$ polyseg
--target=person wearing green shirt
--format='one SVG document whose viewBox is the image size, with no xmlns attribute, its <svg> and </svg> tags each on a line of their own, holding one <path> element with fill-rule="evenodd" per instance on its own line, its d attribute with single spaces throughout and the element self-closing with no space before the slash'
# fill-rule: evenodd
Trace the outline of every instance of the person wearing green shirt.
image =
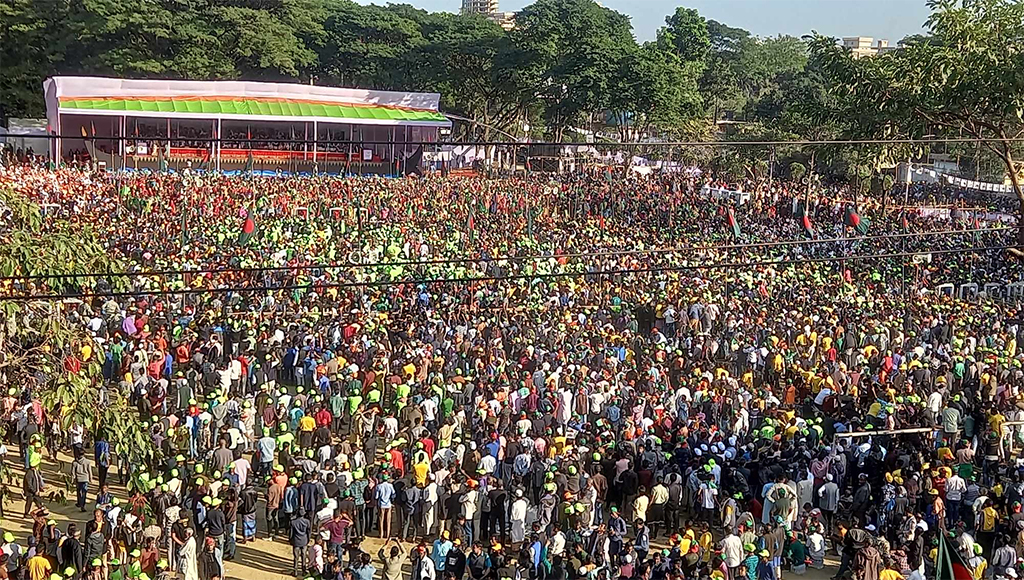
<svg viewBox="0 0 1024 580">
<path fill-rule="evenodd" d="M 359 408 L 363 400 L 362 396 L 356 392 L 352 392 L 354 393 L 348 397 L 348 411 L 350 416 L 353 417 L 357 414 Z"/>
<path fill-rule="evenodd" d="M 807 549 L 801 534 L 794 537 L 788 547 L 788 555 L 793 571 L 798 574 L 802 574 L 806 569 L 806 562 L 808 555 Z"/>
</svg>

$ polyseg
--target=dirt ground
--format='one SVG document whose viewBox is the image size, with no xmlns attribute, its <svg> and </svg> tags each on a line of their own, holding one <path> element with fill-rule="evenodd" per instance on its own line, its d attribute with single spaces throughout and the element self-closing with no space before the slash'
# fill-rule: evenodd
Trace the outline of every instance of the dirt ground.
<svg viewBox="0 0 1024 580">
<path fill-rule="evenodd" d="M 266 528 L 261 494 L 261 504 L 258 509 L 258 539 L 253 543 L 237 546 L 235 561 L 226 562 L 226 578 L 234 580 L 278 580 L 293 579 L 291 549 L 284 540 L 270 541 L 264 538 Z M 21 484 L 24 471 L 16 448 L 12 448 L 5 460 L 9 475 L 5 482 L 9 491 L 4 500 L 4 515 L 0 523 L 3 531 L 13 532 L 20 544 L 24 545 L 24 540 L 31 532 L 31 517 L 23 517 L 24 503 L 21 492 Z M 46 506 L 63 530 L 68 522 L 79 522 L 80 528 L 90 519 L 98 485 L 90 486 L 86 511 L 82 513 L 75 505 L 74 489 L 68 490 L 66 506 L 60 501 L 47 502 Z M 60 470 L 69 471 L 71 457 L 59 454 L 60 465 L 49 457 L 45 457 L 42 465 L 44 479 L 48 486 L 47 492 L 65 489 Z M 825 569 L 819 570 L 808 569 L 803 577 L 809 580 L 828 580 L 835 573 L 838 563 L 830 550 Z M 111 468 L 108 481 L 114 494 L 124 500 L 128 495 L 124 487 L 117 485 L 118 473 L 116 468 Z M 366 538 L 362 548 L 374 557 L 374 565 L 380 569 L 376 554 L 382 543 L 379 538 Z M 796 577 L 790 572 L 783 572 L 783 579 Z M 665 547 L 659 541 L 653 541 L 655 548 Z M 413 544 L 405 543 L 405 549 L 413 549 Z"/>
</svg>

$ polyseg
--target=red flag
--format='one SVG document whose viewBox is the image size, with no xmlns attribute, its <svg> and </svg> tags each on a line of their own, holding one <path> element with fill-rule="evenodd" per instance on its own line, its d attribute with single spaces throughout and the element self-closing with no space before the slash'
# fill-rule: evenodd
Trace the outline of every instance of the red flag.
<svg viewBox="0 0 1024 580">
<path fill-rule="evenodd" d="M 728 225 L 732 231 L 734 237 L 738 238 L 740 235 L 740 228 L 735 216 L 734 212 L 732 208 L 727 208 L 726 219 Z"/>
</svg>

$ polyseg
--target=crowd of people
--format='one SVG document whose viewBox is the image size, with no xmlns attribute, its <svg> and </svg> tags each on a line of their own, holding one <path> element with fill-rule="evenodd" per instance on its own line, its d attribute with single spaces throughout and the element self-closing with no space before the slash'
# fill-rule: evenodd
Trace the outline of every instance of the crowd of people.
<svg viewBox="0 0 1024 580">
<path fill-rule="evenodd" d="M 773 580 L 840 562 L 832 576 L 876 580 L 934 577 L 945 540 L 978 580 L 1024 574 L 1024 473 L 1015 453 L 1022 443 L 1024 364 L 1017 300 L 1004 292 L 1023 272 L 1005 252 L 1016 231 L 979 219 L 980 206 L 938 216 L 839 186 L 806 186 L 777 181 L 746 184 L 753 197 L 741 206 L 701 196 L 710 176 L 622 176 L 610 172 L 506 178 L 265 178 L 182 175 L 104 175 L 15 167 L 0 171 L 0 186 L 55 208 L 46 219 L 88 225 L 126 274 L 74 289 L 82 301 L 67 312 L 85 337 L 77 357 L 102 364 L 97 383 L 130 399 L 152 444 L 148 461 L 133 465 L 109 432 L 65 424 L 39 401 L 44 386 L 9 382 L 3 409 L 8 441 L 19 448 L 25 512 L 34 522 L 31 537 L 3 537 L 0 574 L 44 579 L 224 578 L 226 564 L 257 539 L 289 544 L 296 577 L 336 580 L 552 580 L 681 579 Z M 78 508 L 92 513 L 86 522 L 56 525 L 43 504 L 43 476 L 66 442 Z M 999 283 L 1000 289 L 957 297 L 939 287 Z M 7 291 L 48 293 L 46 280 L 14 281 Z M 119 494 L 111 490 L 110 469 L 131 486 Z"/>
</svg>

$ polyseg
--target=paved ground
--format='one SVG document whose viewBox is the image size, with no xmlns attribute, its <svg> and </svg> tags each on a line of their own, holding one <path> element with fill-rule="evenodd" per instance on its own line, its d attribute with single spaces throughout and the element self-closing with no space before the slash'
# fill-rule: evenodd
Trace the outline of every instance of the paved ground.
<svg viewBox="0 0 1024 580">
<path fill-rule="evenodd" d="M 290 547 L 282 539 L 272 542 L 262 538 L 265 534 L 264 510 L 262 504 L 258 509 L 258 527 L 260 540 L 246 545 L 238 545 L 236 559 L 226 563 L 226 579 L 245 580 L 280 580 L 291 579 L 292 560 Z M 23 472 L 16 448 L 12 448 L 6 462 L 10 476 L 3 482 L 7 489 L 4 504 L 4 516 L 0 522 L 2 530 L 13 532 L 20 544 L 31 532 L 31 518 L 23 517 L 24 503 L 21 492 L 21 485 Z M 81 528 L 90 517 L 97 489 L 93 487 L 89 492 L 87 511 L 83 513 L 75 507 L 74 489 L 67 493 L 67 506 L 57 501 L 49 502 L 45 505 L 63 530 L 70 521 L 79 522 Z M 64 483 L 56 462 L 47 457 L 43 463 L 43 475 L 49 487 L 47 491 L 63 490 Z M 827 580 L 833 575 L 838 564 L 835 560 L 827 560 L 824 570 L 809 569 L 804 577 L 810 580 Z M 117 484 L 117 468 L 112 468 L 107 480 L 113 492 L 124 501 L 128 496 L 126 490 Z M 362 548 L 374 556 L 374 566 L 381 569 L 375 554 L 382 544 L 378 538 L 367 538 Z M 62 454 L 57 458 L 63 461 L 63 469 L 68 470 L 71 458 Z M 793 573 L 783 573 L 783 577 L 793 577 Z M 412 544 L 404 544 L 407 550 L 413 548 Z M 656 547 L 663 547 L 659 542 L 654 541 Z"/>
</svg>

